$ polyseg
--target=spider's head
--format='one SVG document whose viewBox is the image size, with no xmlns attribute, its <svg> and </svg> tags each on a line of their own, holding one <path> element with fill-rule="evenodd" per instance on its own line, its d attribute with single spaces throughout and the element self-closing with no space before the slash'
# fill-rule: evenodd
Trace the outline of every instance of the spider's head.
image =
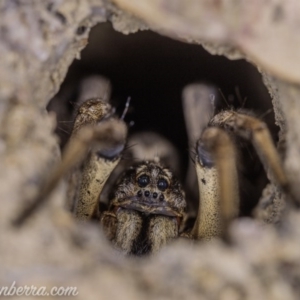
<svg viewBox="0 0 300 300">
<path fill-rule="evenodd" d="M 113 206 L 140 211 L 146 214 L 152 214 L 163 215 L 182 218 L 185 210 L 186 204 L 185 195 L 180 184 L 169 169 L 163 167 L 158 163 L 146 161 L 128 170 L 117 187 L 114 200 L 112 204 Z"/>
<path fill-rule="evenodd" d="M 74 128 L 75 131 L 80 128 L 84 125 L 87 124 L 91 125 L 96 124 L 104 119 L 109 116 L 112 112 L 112 108 L 110 104 L 98 98 L 93 98 L 83 103 L 79 108 L 75 119 Z"/>
</svg>

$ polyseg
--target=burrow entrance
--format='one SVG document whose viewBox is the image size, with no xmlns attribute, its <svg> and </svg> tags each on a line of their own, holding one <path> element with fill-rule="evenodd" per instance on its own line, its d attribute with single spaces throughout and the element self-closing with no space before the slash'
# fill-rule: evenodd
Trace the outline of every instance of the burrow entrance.
<svg viewBox="0 0 300 300">
<path fill-rule="evenodd" d="M 159 133 L 171 141 L 181 153 L 181 180 L 184 181 L 189 159 L 188 142 L 184 121 L 181 100 L 182 89 L 188 84 L 198 82 L 207 82 L 216 85 L 225 97 L 230 105 L 236 108 L 241 107 L 241 99 L 247 98 L 245 108 L 252 110 L 258 116 L 263 115 L 272 108 L 271 100 L 256 68 L 244 60 L 230 60 L 224 57 L 210 54 L 200 46 L 183 43 L 160 35 L 149 30 L 126 36 L 115 31 L 109 23 L 103 23 L 93 28 L 91 32 L 88 45 L 82 52 L 81 60 L 75 60 L 71 66 L 58 94 L 50 102 L 48 109 L 56 112 L 58 121 L 57 133 L 60 137 L 63 146 L 72 128 L 69 122 L 72 118 L 73 112 L 76 107 L 74 103 L 78 95 L 78 88 L 80 81 L 88 76 L 98 74 L 106 77 L 112 82 L 112 102 L 115 106 L 119 114 L 121 114 L 128 96 L 132 98 L 130 110 L 126 117 L 127 122 L 133 121 L 135 125 L 130 128 L 131 133 L 144 130 L 151 130 Z M 260 184 L 253 184 L 253 190 L 244 192 L 249 199 L 241 199 L 246 203 L 243 208 L 242 215 L 249 215 L 252 209 L 257 202 L 266 183 L 266 179 L 262 170 Z M 277 128 L 274 124 L 274 115 L 273 111 L 263 116 L 276 140 Z M 238 90 L 241 97 L 236 95 Z"/>
</svg>

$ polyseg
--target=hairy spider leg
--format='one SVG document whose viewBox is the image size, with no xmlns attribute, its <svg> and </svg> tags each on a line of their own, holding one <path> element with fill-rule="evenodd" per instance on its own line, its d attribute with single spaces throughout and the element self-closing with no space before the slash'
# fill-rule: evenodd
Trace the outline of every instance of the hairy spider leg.
<svg viewBox="0 0 300 300">
<path fill-rule="evenodd" d="M 189 198 L 193 200 L 190 204 L 190 213 L 192 213 L 196 210 L 198 194 L 194 187 L 197 185 L 197 176 L 195 171 L 194 160 L 195 155 L 193 152 L 198 139 L 200 138 L 202 132 L 214 114 L 217 98 L 218 91 L 214 86 L 201 83 L 191 84 L 185 87 L 182 93 L 182 103 L 185 121 L 186 128 L 188 136 L 189 148 L 191 155 L 191 159 L 189 163 L 185 184 Z"/>
<path fill-rule="evenodd" d="M 75 123 L 72 135 L 63 153 L 61 162 L 55 167 L 35 198 L 29 206 L 25 207 L 13 222 L 14 225 L 19 226 L 46 201 L 59 182 L 67 173 L 71 171 L 71 177 L 78 172 L 80 172 L 82 163 L 85 160 L 83 167 L 84 171 L 83 176 L 77 176 L 77 180 L 71 180 L 71 184 L 79 184 L 79 190 L 77 194 L 75 214 L 80 219 L 86 219 L 91 218 L 104 184 L 110 174 L 119 160 L 118 156 L 123 149 L 125 144 L 127 133 L 127 126 L 123 121 L 116 119 L 104 119 L 105 114 L 101 114 L 96 118 L 103 121 L 97 123 L 94 119 L 90 121 L 89 117 L 84 118 L 84 121 L 79 122 L 82 124 Z M 98 106 L 108 105 L 98 100 L 93 102 Z M 87 179 L 85 176 L 89 176 L 90 184 L 85 184 Z M 83 198 L 86 193 L 90 195 L 85 201 Z M 101 184 L 97 183 L 100 177 L 104 183 Z M 95 181 L 99 186 L 95 189 Z M 96 165 L 91 164 L 97 159 Z M 92 174 L 87 174 L 90 170 Z M 101 175 L 94 171 L 97 170 Z M 105 109 L 104 112 L 110 111 Z M 87 105 L 86 101 L 83 105 Z"/>
<path fill-rule="evenodd" d="M 193 238 L 198 239 L 209 240 L 213 238 L 223 236 L 226 240 L 228 236 L 228 227 L 232 219 L 238 215 L 239 200 L 238 189 L 238 179 L 236 161 L 236 153 L 234 144 L 231 140 L 230 136 L 222 129 L 215 127 L 208 127 L 203 132 L 197 144 L 197 151 L 196 168 L 200 198 L 198 215 L 191 233 Z"/>
<path fill-rule="evenodd" d="M 98 204 L 100 194 L 107 180 L 112 172 L 120 161 L 120 154 L 125 146 L 127 131 L 126 125 L 123 121 L 115 119 L 111 119 L 101 123 L 94 128 L 97 139 L 93 146 L 84 163 L 81 175 L 81 182 L 78 193 L 78 197 L 75 202 L 75 208 L 74 210 L 76 218 L 83 220 L 91 219 Z M 101 127 L 101 131 L 97 132 L 98 126 Z"/>
<path fill-rule="evenodd" d="M 98 204 L 100 194 L 108 178 L 119 162 L 120 160 L 120 154 L 123 150 L 125 146 L 127 135 L 127 126 L 122 120 L 112 117 L 113 108 L 108 103 L 99 99 L 92 99 L 83 103 L 80 107 L 74 123 L 74 127 L 71 139 L 76 138 L 78 131 L 85 126 L 89 125 L 93 128 L 95 137 L 93 145 L 84 145 L 90 150 L 82 164 L 78 164 L 72 171 L 69 177 L 68 200 L 67 200 L 77 219 L 84 220 L 91 219 L 95 211 Z"/>
<path fill-rule="evenodd" d="M 275 181 L 285 192 L 289 192 L 287 176 L 283 168 L 281 160 L 266 124 L 262 121 L 252 116 L 246 114 L 233 111 L 223 111 L 216 115 L 210 122 L 210 126 L 217 126 L 223 128 L 228 131 L 251 142 L 253 145 L 266 171 L 271 175 L 270 179 Z"/>
</svg>

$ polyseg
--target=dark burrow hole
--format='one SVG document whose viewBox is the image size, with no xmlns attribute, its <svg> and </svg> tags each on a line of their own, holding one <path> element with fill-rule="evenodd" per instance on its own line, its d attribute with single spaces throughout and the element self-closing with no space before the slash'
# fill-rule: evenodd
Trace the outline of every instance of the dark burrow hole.
<svg viewBox="0 0 300 300">
<path fill-rule="evenodd" d="M 258 72 L 255 67 L 243 60 L 230 60 L 224 57 L 210 54 L 200 46 L 183 43 L 160 35 L 150 31 L 144 31 L 126 36 L 115 31 L 109 23 L 95 26 L 91 32 L 88 46 L 82 51 L 81 60 L 75 60 L 71 66 L 58 94 L 51 101 L 47 109 L 56 112 L 58 123 L 57 131 L 63 147 L 72 129 L 71 122 L 76 100 L 78 96 L 78 89 L 80 81 L 88 76 L 98 74 L 106 77 L 112 82 L 112 103 L 116 106 L 117 112 L 120 116 L 128 96 L 132 98 L 130 109 L 125 119 L 127 122 L 134 121 L 134 126 L 130 128 L 130 133 L 146 130 L 156 131 L 171 141 L 180 150 L 182 171 L 180 180 L 184 182 L 189 159 L 188 143 L 183 114 L 181 99 L 182 89 L 188 84 L 198 82 L 208 82 L 217 86 L 222 92 L 230 105 L 239 109 L 242 99 L 247 98 L 245 108 L 250 109 L 259 117 L 272 108 L 271 100 Z M 242 186 L 242 196 L 241 215 L 250 215 L 260 196 L 263 188 L 267 182 L 265 174 L 260 165 L 256 163 L 257 157 L 251 154 L 246 158 L 247 163 L 244 167 L 249 178 L 249 182 Z M 277 128 L 274 123 L 274 116 L 273 111 L 264 116 L 263 120 L 267 123 L 275 140 L 277 134 Z M 238 88 L 241 98 L 236 94 Z"/>
</svg>

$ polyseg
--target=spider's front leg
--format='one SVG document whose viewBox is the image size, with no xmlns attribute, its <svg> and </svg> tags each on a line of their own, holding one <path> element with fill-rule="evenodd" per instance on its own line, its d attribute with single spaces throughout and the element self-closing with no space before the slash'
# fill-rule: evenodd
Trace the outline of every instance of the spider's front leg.
<svg viewBox="0 0 300 300">
<path fill-rule="evenodd" d="M 252 143 L 266 170 L 283 190 L 289 192 L 287 178 L 282 166 L 280 158 L 267 127 L 265 123 L 247 114 L 233 111 L 222 111 L 211 119 L 209 123 L 209 127 L 205 129 L 198 143 L 197 149 L 198 155 L 196 166 L 200 193 L 200 202 L 197 220 L 193 229 L 192 234 L 194 238 L 200 238 L 209 239 L 214 236 L 218 236 L 222 234 L 226 237 L 228 224 L 232 218 L 238 214 L 238 184 L 235 149 L 230 137 L 231 133 Z"/>
<path fill-rule="evenodd" d="M 76 166 L 70 175 L 69 182 L 69 203 L 74 203 L 74 212 L 77 219 L 84 220 L 90 219 L 93 215 L 97 207 L 100 194 L 108 178 L 120 160 L 120 153 L 124 150 L 127 134 L 127 128 L 124 122 L 116 118 L 110 117 L 111 113 L 111 105 L 98 99 L 93 99 L 83 103 L 79 109 L 75 121 L 71 139 L 76 139 L 79 133 L 88 126 L 92 136 L 92 140 L 91 145 L 82 145 L 86 152 L 89 148 L 89 151 L 83 163 Z"/>
<path fill-rule="evenodd" d="M 185 87 L 182 94 L 182 101 L 186 127 L 188 136 L 189 146 L 193 152 L 194 147 L 202 132 L 214 114 L 216 104 L 218 103 L 217 90 L 214 86 L 201 83 L 197 84 L 192 84 Z M 185 186 L 187 194 L 190 199 L 189 213 L 194 214 L 197 199 L 199 195 L 198 191 L 196 191 L 195 187 L 197 184 L 197 178 L 194 166 L 191 160 L 189 163 Z"/>
<path fill-rule="evenodd" d="M 122 121 L 111 117 L 111 105 L 98 99 L 93 99 L 85 102 L 79 108 L 74 125 L 72 135 L 63 153 L 61 163 L 54 167 L 48 178 L 30 205 L 24 208 L 18 217 L 13 221 L 14 225 L 19 226 L 46 200 L 55 188 L 60 180 L 71 171 L 69 178 L 68 204 L 75 202 L 75 214 L 80 219 L 86 219 L 91 218 L 97 204 L 98 198 L 105 182 L 119 160 L 119 155 L 123 149 L 125 144 L 127 133 L 127 129 L 126 124 Z"/>
<path fill-rule="evenodd" d="M 260 120 L 247 114 L 234 111 L 223 111 L 216 115 L 209 123 L 210 126 L 218 126 L 252 143 L 266 171 L 270 173 L 271 177 L 285 192 L 289 193 L 288 182 L 286 174 L 283 168 L 281 160 L 266 124 Z"/>
<path fill-rule="evenodd" d="M 212 238 L 222 236 L 226 236 L 229 223 L 232 219 L 238 215 L 239 200 L 238 191 L 238 180 L 236 164 L 236 157 L 234 145 L 229 135 L 222 129 L 214 127 L 209 127 L 204 130 L 197 144 L 196 168 L 200 198 L 199 207 L 197 218 L 191 233 L 192 237 L 198 239 L 210 240 Z"/>
</svg>

